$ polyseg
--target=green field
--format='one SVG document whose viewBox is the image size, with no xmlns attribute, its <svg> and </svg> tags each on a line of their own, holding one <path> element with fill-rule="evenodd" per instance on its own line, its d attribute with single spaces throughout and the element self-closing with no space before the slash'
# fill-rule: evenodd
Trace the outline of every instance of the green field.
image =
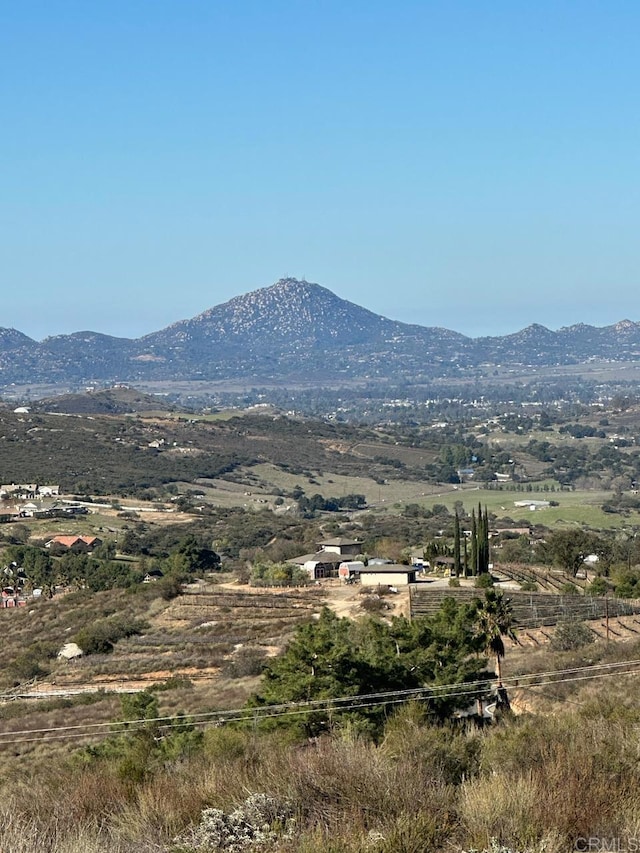
<svg viewBox="0 0 640 853">
<path fill-rule="evenodd" d="M 452 488 L 418 480 L 392 479 L 380 484 L 371 478 L 345 475 L 328 472 L 323 474 L 315 473 L 311 479 L 301 474 L 291 474 L 270 464 L 260 464 L 251 467 L 250 472 L 263 482 L 289 493 L 296 485 L 300 486 L 308 496 L 318 493 L 326 497 L 339 497 L 349 494 L 364 494 L 368 504 L 372 506 L 392 507 L 398 503 L 411 503 L 433 500 L 434 496 Z"/>
<path fill-rule="evenodd" d="M 314 472 L 311 478 L 301 474 L 291 474 L 267 462 L 243 470 L 243 482 L 232 482 L 222 479 L 205 481 L 201 487 L 207 502 L 223 507 L 238 506 L 258 509 L 273 505 L 279 490 L 288 494 L 298 485 L 309 496 L 318 493 L 325 497 L 339 497 L 349 494 L 364 494 L 369 507 L 398 513 L 407 503 L 430 507 L 439 502 L 452 511 L 457 500 L 462 502 L 466 511 L 470 512 L 480 503 L 497 516 L 548 526 L 556 526 L 576 524 L 597 528 L 621 528 L 640 525 L 640 513 L 632 512 L 626 516 L 604 512 L 601 507 L 612 497 L 609 491 L 584 491 L 561 492 L 489 490 L 470 485 L 433 484 L 426 481 L 396 479 L 379 484 L 371 478 Z M 515 501 L 555 500 L 560 505 L 533 510 L 526 507 L 515 507 Z M 290 505 L 291 499 L 285 499 L 285 503 Z"/>
<path fill-rule="evenodd" d="M 461 500 L 466 511 L 470 512 L 480 503 L 497 516 L 510 518 L 547 526 L 575 525 L 585 525 L 595 528 L 622 528 L 640 525 L 640 513 L 632 512 L 627 516 L 603 512 L 601 507 L 611 496 L 610 492 L 600 491 L 546 492 L 513 492 L 489 490 L 472 487 L 459 487 L 455 491 L 439 494 L 437 501 L 452 510 L 456 501 Z M 559 505 L 534 510 L 515 506 L 514 501 L 530 500 L 534 501 L 547 500 L 557 501 Z M 424 505 L 428 506 L 435 501 L 431 499 L 416 501 Z"/>
</svg>

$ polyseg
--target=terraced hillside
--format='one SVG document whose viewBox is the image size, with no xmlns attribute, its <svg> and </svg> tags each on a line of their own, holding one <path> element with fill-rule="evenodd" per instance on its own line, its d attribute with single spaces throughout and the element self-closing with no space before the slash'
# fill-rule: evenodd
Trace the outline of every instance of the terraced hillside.
<svg viewBox="0 0 640 853">
<path fill-rule="evenodd" d="M 169 603 L 153 596 L 153 589 L 133 596 L 117 590 L 90 596 L 61 596 L 51 601 L 39 601 L 30 609 L 0 610 L 0 628 L 8 638 L 3 691 L 0 695 L 0 740 L 11 747 L 11 755 L 47 756 L 48 761 L 65 752 L 64 739 L 56 740 L 57 727 L 63 726 L 68 741 L 68 727 L 78 727 L 78 746 L 101 741 L 121 712 L 119 694 L 148 689 L 156 689 L 161 715 L 208 714 L 213 709 L 240 708 L 257 687 L 262 661 L 280 650 L 295 627 L 313 617 L 323 605 L 324 596 L 318 589 L 275 591 L 221 584 L 214 586 L 194 586 Z M 114 618 L 145 621 L 143 633 L 119 640 L 109 654 L 93 654 L 70 661 L 55 658 L 56 651 L 89 626 Z M 34 644 L 32 630 L 37 629 L 40 639 Z"/>
<path fill-rule="evenodd" d="M 551 626 L 564 619 L 589 620 L 640 614 L 640 603 L 621 599 L 596 597 L 579 595 L 556 595 L 552 593 L 536 593 L 513 591 L 509 590 L 504 596 L 510 600 L 515 627 L 532 628 L 543 626 Z M 482 590 L 430 588 L 427 584 L 419 584 L 411 587 L 411 618 L 435 613 L 445 597 L 452 597 L 459 601 L 468 601 L 482 596 Z"/>
<path fill-rule="evenodd" d="M 222 672 L 233 672 L 235 658 L 247 658 L 247 649 L 251 649 L 255 663 L 280 649 L 295 626 L 308 620 L 322 607 L 323 595 L 316 589 L 293 591 L 265 591 L 246 588 L 235 589 L 231 585 L 207 586 L 201 585 L 194 587 L 164 606 L 154 603 L 159 612 L 149 618 L 147 627 L 143 633 L 120 640 L 110 654 L 93 654 L 76 660 L 71 663 L 59 662 L 53 668 L 48 682 L 56 687 L 49 690 L 44 682 L 39 684 L 39 691 L 61 693 L 83 689 L 133 690 L 164 682 L 171 677 L 203 682 L 216 678 Z"/>
</svg>

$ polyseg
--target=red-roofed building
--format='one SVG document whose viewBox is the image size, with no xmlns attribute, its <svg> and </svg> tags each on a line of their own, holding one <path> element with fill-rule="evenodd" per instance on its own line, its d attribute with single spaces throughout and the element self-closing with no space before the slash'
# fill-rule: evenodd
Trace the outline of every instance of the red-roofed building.
<svg viewBox="0 0 640 853">
<path fill-rule="evenodd" d="M 44 546 L 54 551 L 64 552 L 69 550 L 80 553 L 89 553 L 102 544 L 102 540 L 97 537 L 87 536 L 61 535 L 55 537 L 47 542 Z"/>
</svg>

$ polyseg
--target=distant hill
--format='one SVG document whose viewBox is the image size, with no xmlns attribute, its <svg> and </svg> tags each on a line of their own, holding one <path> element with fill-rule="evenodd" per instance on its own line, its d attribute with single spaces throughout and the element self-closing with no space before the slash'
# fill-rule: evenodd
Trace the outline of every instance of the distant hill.
<svg viewBox="0 0 640 853">
<path fill-rule="evenodd" d="M 513 335 L 473 339 L 446 329 L 406 324 L 385 318 L 339 297 L 320 285 L 285 277 L 273 285 L 238 297 L 189 319 L 138 339 L 118 338 L 89 331 L 50 337 L 40 343 L 13 329 L 0 329 L 0 385 L 35 383 L 82 385 L 143 381 L 216 380 L 240 379 L 254 383 L 295 381 L 334 382 L 347 379 L 368 381 L 413 382 L 463 374 L 479 365 L 491 366 L 576 364 L 591 359 L 633 360 L 640 357 L 640 324 L 627 320 L 602 328 L 578 324 L 554 332 L 536 323 Z"/>
<path fill-rule="evenodd" d="M 82 393 L 65 394 L 49 398 L 43 398 L 34 403 L 30 407 L 33 411 L 63 414 L 105 415 L 118 415 L 140 413 L 156 411 L 174 411 L 177 407 L 168 406 L 165 399 L 153 396 L 128 387 L 115 387 L 108 389 Z"/>
</svg>

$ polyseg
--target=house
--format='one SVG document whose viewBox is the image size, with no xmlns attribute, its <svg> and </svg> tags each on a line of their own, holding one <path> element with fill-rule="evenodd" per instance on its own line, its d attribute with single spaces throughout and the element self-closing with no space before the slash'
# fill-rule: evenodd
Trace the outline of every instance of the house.
<svg viewBox="0 0 640 853">
<path fill-rule="evenodd" d="M 451 573 L 455 565 L 455 558 L 451 556 L 438 555 L 433 557 L 431 561 L 433 567 L 438 568 L 443 568 Z"/>
<path fill-rule="evenodd" d="M 421 547 L 411 551 L 409 557 L 412 566 L 416 567 L 421 569 L 429 566 L 429 561 L 425 559 L 424 555 L 425 551 L 425 547 Z"/>
<path fill-rule="evenodd" d="M 312 580 L 318 580 L 326 578 L 337 578 L 339 574 L 339 567 L 342 562 L 362 553 L 362 541 L 343 538 L 335 538 L 316 543 L 317 552 L 292 558 L 286 561 L 295 564 L 306 570 Z"/>
<path fill-rule="evenodd" d="M 294 564 L 305 570 L 309 575 L 312 580 L 319 580 L 325 578 L 334 578 L 338 577 L 339 566 L 343 561 L 342 556 L 338 554 L 329 552 L 320 551 L 315 553 L 303 555 L 289 559 L 287 562 Z"/>
<path fill-rule="evenodd" d="M 152 569 L 146 573 L 143 579 L 143 583 L 149 583 L 156 582 L 164 576 L 162 571 L 159 569 Z"/>
<path fill-rule="evenodd" d="M 360 581 L 363 586 L 405 586 L 416 582 L 416 569 L 410 566 L 397 564 L 385 564 L 381 565 L 369 565 L 360 571 Z"/>
<path fill-rule="evenodd" d="M 460 482 L 473 479 L 475 472 L 474 468 L 470 467 L 466 467 L 457 470 L 457 474 Z"/>
<path fill-rule="evenodd" d="M 362 541 L 358 540 L 343 538 L 333 538 L 317 543 L 316 546 L 319 552 L 325 552 L 337 554 L 343 557 L 353 557 L 362 553 Z"/>
<path fill-rule="evenodd" d="M 37 497 L 41 498 L 57 496 L 61 493 L 59 485 L 44 485 L 40 486 L 37 484 L 13 484 L 4 484 L 0 485 L 0 498 L 11 498 L 21 500 L 33 500 Z"/>
<path fill-rule="evenodd" d="M 489 538 L 504 535 L 506 539 L 520 536 L 531 536 L 531 527 L 527 526 L 525 527 L 497 527 L 493 530 L 489 531 Z"/>
<path fill-rule="evenodd" d="M 11 586 L 7 586 L 2 589 L 0 597 L 0 608 L 11 608 L 21 606 L 25 606 L 25 601 L 22 596 L 21 591 L 18 587 Z"/>
<path fill-rule="evenodd" d="M 0 497 L 11 497 L 15 499 L 26 500 L 31 500 L 35 498 L 38 489 L 37 484 L 4 484 L 0 485 Z"/>
<path fill-rule="evenodd" d="M 0 523 L 10 523 L 16 521 L 21 517 L 17 514 L 9 512 L 4 513 L 0 513 Z"/>
<path fill-rule="evenodd" d="M 97 537 L 87 536 L 59 535 L 55 537 L 47 542 L 44 546 L 54 551 L 64 552 L 71 551 L 78 553 L 89 553 L 102 544 L 102 540 Z"/>
<path fill-rule="evenodd" d="M 38 487 L 38 494 L 42 497 L 47 497 L 58 496 L 60 493 L 60 489 L 59 485 L 42 485 Z"/>
</svg>

